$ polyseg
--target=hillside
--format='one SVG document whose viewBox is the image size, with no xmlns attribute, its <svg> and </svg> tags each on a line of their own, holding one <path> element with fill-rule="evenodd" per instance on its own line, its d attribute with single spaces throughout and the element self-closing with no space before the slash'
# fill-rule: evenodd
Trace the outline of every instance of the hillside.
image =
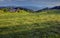
<svg viewBox="0 0 60 38">
<path fill-rule="evenodd" d="M 60 6 L 56 6 L 52 7 L 48 7 L 35 11 L 37 12 L 44 11 L 48 10 L 46 11 L 51 10 L 60 10 Z"/>
<path fill-rule="evenodd" d="M 0 10 L 0 38 L 60 38 L 60 10 L 51 10 L 39 12 L 34 12 L 36 13 L 29 12 L 22 10 L 20 10 L 18 14 L 18 12 L 12 12 L 14 13 L 8 12 L 4 12 Z"/>
<path fill-rule="evenodd" d="M 9 6 L 5 7 L 0 7 L 0 10 L 4 12 L 20 12 L 18 11 L 23 10 L 29 12 L 33 12 L 33 10 L 32 9 L 28 9 L 23 7 L 18 7 Z"/>
</svg>

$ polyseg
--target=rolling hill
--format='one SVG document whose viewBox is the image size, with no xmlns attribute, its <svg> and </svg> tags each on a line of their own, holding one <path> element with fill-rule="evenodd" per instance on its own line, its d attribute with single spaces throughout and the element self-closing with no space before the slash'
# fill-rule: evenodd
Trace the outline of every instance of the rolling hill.
<svg viewBox="0 0 60 38">
<path fill-rule="evenodd" d="M 39 11 L 41 12 L 35 12 L 35 13 L 28 11 L 30 12 L 28 12 L 24 10 L 20 10 L 19 12 L 12 12 L 14 13 L 8 12 L 3 12 L 3 14 L 1 10 L 0 13 L 0 38 L 60 38 L 60 10 L 55 10 L 41 11 L 43 12 Z"/>
</svg>

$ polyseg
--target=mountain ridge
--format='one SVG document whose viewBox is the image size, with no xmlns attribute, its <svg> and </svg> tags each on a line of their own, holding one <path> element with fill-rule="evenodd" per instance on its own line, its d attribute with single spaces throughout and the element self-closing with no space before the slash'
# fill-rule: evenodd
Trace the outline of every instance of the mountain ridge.
<svg viewBox="0 0 60 38">
<path fill-rule="evenodd" d="M 56 9 L 60 10 L 60 6 L 55 6 L 50 8 L 48 7 L 44 8 L 40 10 L 36 11 L 37 12 L 45 10 L 52 10 Z"/>
<path fill-rule="evenodd" d="M 56 6 L 52 7 L 51 8 L 47 7 L 41 9 L 39 8 L 40 9 L 35 11 L 34 9 L 31 9 L 23 7 L 17 7 L 9 6 L 7 7 L 0 7 L 0 10 L 5 8 L 11 10 L 15 10 L 15 11 L 19 9 L 20 10 L 30 11 L 37 12 L 45 10 L 51 10 L 56 9 L 60 9 L 60 6 Z M 37 9 L 37 8 L 36 7 L 36 9 Z"/>
</svg>

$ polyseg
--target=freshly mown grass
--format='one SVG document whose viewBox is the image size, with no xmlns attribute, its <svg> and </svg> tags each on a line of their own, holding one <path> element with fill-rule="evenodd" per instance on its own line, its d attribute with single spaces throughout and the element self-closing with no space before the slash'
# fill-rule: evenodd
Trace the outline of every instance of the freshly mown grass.
<svg viewBox="0 0 60 38">
<path fill-rule="evenodd" d="M 48 10 L 48 11 L 38 12 L 38 13 L 36 12 L 36 13 L 30 13 L 30 12 L 24 11 L 23 10 L 19 12 L 15 12 L 15 13 L 12 12 L 12 13 L 8 12 L 5 13 L 4 11 L 3 13 L 0 13 L 0 38 L 60 38 L 60 13 L 59 13 L 60 11 L 58 12 L 58 10 Z M 55 13 L 54 12 L 55 12 Z M 58 13 L 57 12 L 58 12 Z"/>
</svg>

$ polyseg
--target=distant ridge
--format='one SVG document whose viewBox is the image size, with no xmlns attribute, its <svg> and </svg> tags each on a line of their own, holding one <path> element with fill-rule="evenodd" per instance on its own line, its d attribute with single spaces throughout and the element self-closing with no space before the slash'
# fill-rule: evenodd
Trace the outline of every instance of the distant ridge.
<svg viewBox="0 0 60 38">
<path fill-rule="evenodd" d="M 2 9 L 7 9 L 7 11 L 12 10 L 14 10 L 12 12 L 19 10 L 23 10 L 33 12 L 39 12 L 45 10 L 51 10 L 56 9 L 60 9 L 60 6 L 56 6 L 49 8 L 50 7 L 46 7 L 42 9 L 35 11 L 34 10 L 22 7 L 16 7 L 12 6 L 9 6 L 5 7 L 0 7 L 0 11 Z"/>
<path fill-rule="evenodd" d="M 60 9 L 60 6 L 56 6 L 52 8 L 50 9 Z"/>
<path fill-rule="evenodd" d="M 60 10 L 60 6 L 55 6 L 51 8 L 48 7 L 41 9 L 35 12 L 39 12 L 45 10 L 54 10 L 55 9 Z"/>
<path fill-rule="evenodd" d="M 13 11 L 20 10 L 31 11 L 32 11 L 34 10 L 25 8 L 21 7 L 17 7 L 10 6 L 6 7 L 0 7 L 0 11 L 2 9 L 7 9 L 7 11 L 10 10 L 15 10 Z"/>
</svg>

